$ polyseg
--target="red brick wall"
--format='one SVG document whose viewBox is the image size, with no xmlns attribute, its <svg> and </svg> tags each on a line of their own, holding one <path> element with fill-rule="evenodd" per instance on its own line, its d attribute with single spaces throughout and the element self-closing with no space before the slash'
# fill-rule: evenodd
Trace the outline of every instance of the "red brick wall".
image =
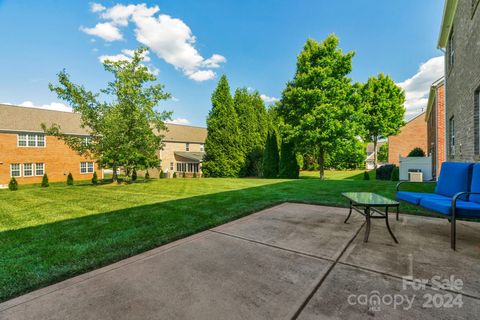
<svg viewBox="0 0 480 320">
<path fill-rule="evenodd" d="M 444 87 L 443 83 L 437 86 L 437 92 L 437 150 L 437 178 L 440 173 L 441 165 L 446 159 L 445 158 L 446 149 L 445 142 L 446 142 L 445 137 L 446 137 L 445 130 L 445 104 Z"/>
<path fill-rule="evenodd" d="M 402 128 L 400 133 L 396 136 L 390 136 L 388 139 L 389 147 L 389 151 L 388 162 L 394 164 L 399 165 L 399 157 L 401 156 L 406 157 L 411 150 L 416 147 L 420 147 L 427 153 L 427 123 L 426 125 L 424 114 L 422 114 L 409 122 Z"/>
<path fill-rule="evenodd" d="M 10 180 L 10 163 L 44 163 L 45 174 L 46 172 L 50 182 L 66 181 L 68 173 L 71 172 L 75 180 L 84 180 L 91 179 L 94 174 L 80 174 L 80 162 L 93 160 L 82 157 L 65 145 L 63 141 L 51 136 L 46 137 L 46 147 L 17 147 L 17 133 L 0 133 L 0 184 L 7 184 Z M 31 177 L 22 177 L 16 178 L 19 184 L 37 183 L 41 182 L 42 177 L 36 176 Z M 95 166 L 95 170 L 100 179 L 101 175 L 101 170 Z"/>
</svg>

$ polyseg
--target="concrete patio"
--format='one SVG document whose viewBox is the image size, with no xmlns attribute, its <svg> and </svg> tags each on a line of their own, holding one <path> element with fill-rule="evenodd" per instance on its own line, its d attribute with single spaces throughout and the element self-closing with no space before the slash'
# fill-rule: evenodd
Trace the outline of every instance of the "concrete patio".
<svg viewBox="0 0 480 320">
<path fill-rule="evenodd" d="M 286 203 L 161 247 L 0 304 L 0 319 L 260 319 L 477 319 L 480 311 L 480 223 L 459 222 L 457 228 L 458 238 L 457 251 L 451 251 L 449 243 L 449 223 L 443 219 L 401 215 L 400 220 L 390 219 L 392 229 L 399 241 L 398 245 L 394 243 L 387 231 L 384 220 L 374 220 L 368 244 L 363 242 L 364 218 L 356 213 L 344 224 L 349 209 Z M 453 276 L 458 281 L 452 289 L 436 289 L 436 280 L 443 281 Z M 366 303 L 373 296 L 379 296 L 379 303 Z M 405 276 L 413 277 L 414 281 L 404 280 Z M 422 287 L 423 278 L 429 282 Z"/>
</svg>

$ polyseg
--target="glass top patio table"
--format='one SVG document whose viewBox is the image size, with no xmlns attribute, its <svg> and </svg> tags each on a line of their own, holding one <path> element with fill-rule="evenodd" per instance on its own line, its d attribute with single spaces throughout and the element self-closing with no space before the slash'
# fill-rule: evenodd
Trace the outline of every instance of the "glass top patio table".
<svg viewBox="0 0 480 320">
<path fill-rule="evenodd" d="M 372 207 L 381 207 L 398 206 L 399 202 L 390 199 L 374 193 L 368 192 L 346 192 L 341 194 L 348 199 L 356 205 Z"/>
</svg>

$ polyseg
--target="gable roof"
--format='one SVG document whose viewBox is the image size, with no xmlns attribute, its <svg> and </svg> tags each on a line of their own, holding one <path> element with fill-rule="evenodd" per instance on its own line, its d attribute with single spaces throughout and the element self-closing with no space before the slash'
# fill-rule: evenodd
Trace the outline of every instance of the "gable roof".
<svg viewBox="0 0 480 320">
<path fill-rule="evenodd" d="M 458 2 L 458 0 L 445 0 L 444 9 L 443 13 L 441 26 L 440 33 L 438 41 L 437 48 L 445 48 L 448 41 L 448 39 L 452 27 L 455 14 Z"/>
<path fill-rule="evenodd" d="M 81 118 L 79 113 L 59 111 L 36 108 L 16 106 L 12 105 L 0 104 L 0 132 L 31 132 L 44 133 L 40 124 L 45 123 L 48 127 L 53 124 L 57 124 L 61 127 L 61 131 L 66 134 L 77 135 L 89 135 L 88 128 L 81 128 Z M 204 143 L 207 136 L 207 128 L 172 124 L 167 124 L 168 131 L 164 133 L 165 136 L 164 141 L 171 142 L 191 142 Z"/>
</svg>

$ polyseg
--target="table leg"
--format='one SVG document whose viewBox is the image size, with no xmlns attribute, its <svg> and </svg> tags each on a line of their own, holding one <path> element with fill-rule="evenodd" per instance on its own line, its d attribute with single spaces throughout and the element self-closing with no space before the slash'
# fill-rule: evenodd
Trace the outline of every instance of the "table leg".
<svg viewBox="0 0 480 320">
<path fill-rule="evenodd" d="M 344 224 L 345 222 L 346 224 L 349 219 L 351 215 L 352 211 L 352 201 L 350 201 L 350 210 L 348 215 L 345 221 L 344 220 Z"/>
<path fill-rule="evenodd" d="M 396 208 L 396 220 L 399 221 L 399 205 L 397 205 Z"/>
<path fill-rule="evenodd" d="M 371 226 L 370 212 L 370 208 L 369 207 L 365 207 L 365 211 L 364 209 L 366 220 L 366 229 L 365 233 L 364 242 L 368 242 L 369 235 Z"/>
<path fill-rule="evenodd" d="M 388 214 L 388 207 L 386 207 L 385 210 L 385 219 L 387 228 L 392 238 L 394 239 L 395 243 L 399 244 L 398 243 L 398 242 L 391 229 L 389 225 Z"/>
</svg>

